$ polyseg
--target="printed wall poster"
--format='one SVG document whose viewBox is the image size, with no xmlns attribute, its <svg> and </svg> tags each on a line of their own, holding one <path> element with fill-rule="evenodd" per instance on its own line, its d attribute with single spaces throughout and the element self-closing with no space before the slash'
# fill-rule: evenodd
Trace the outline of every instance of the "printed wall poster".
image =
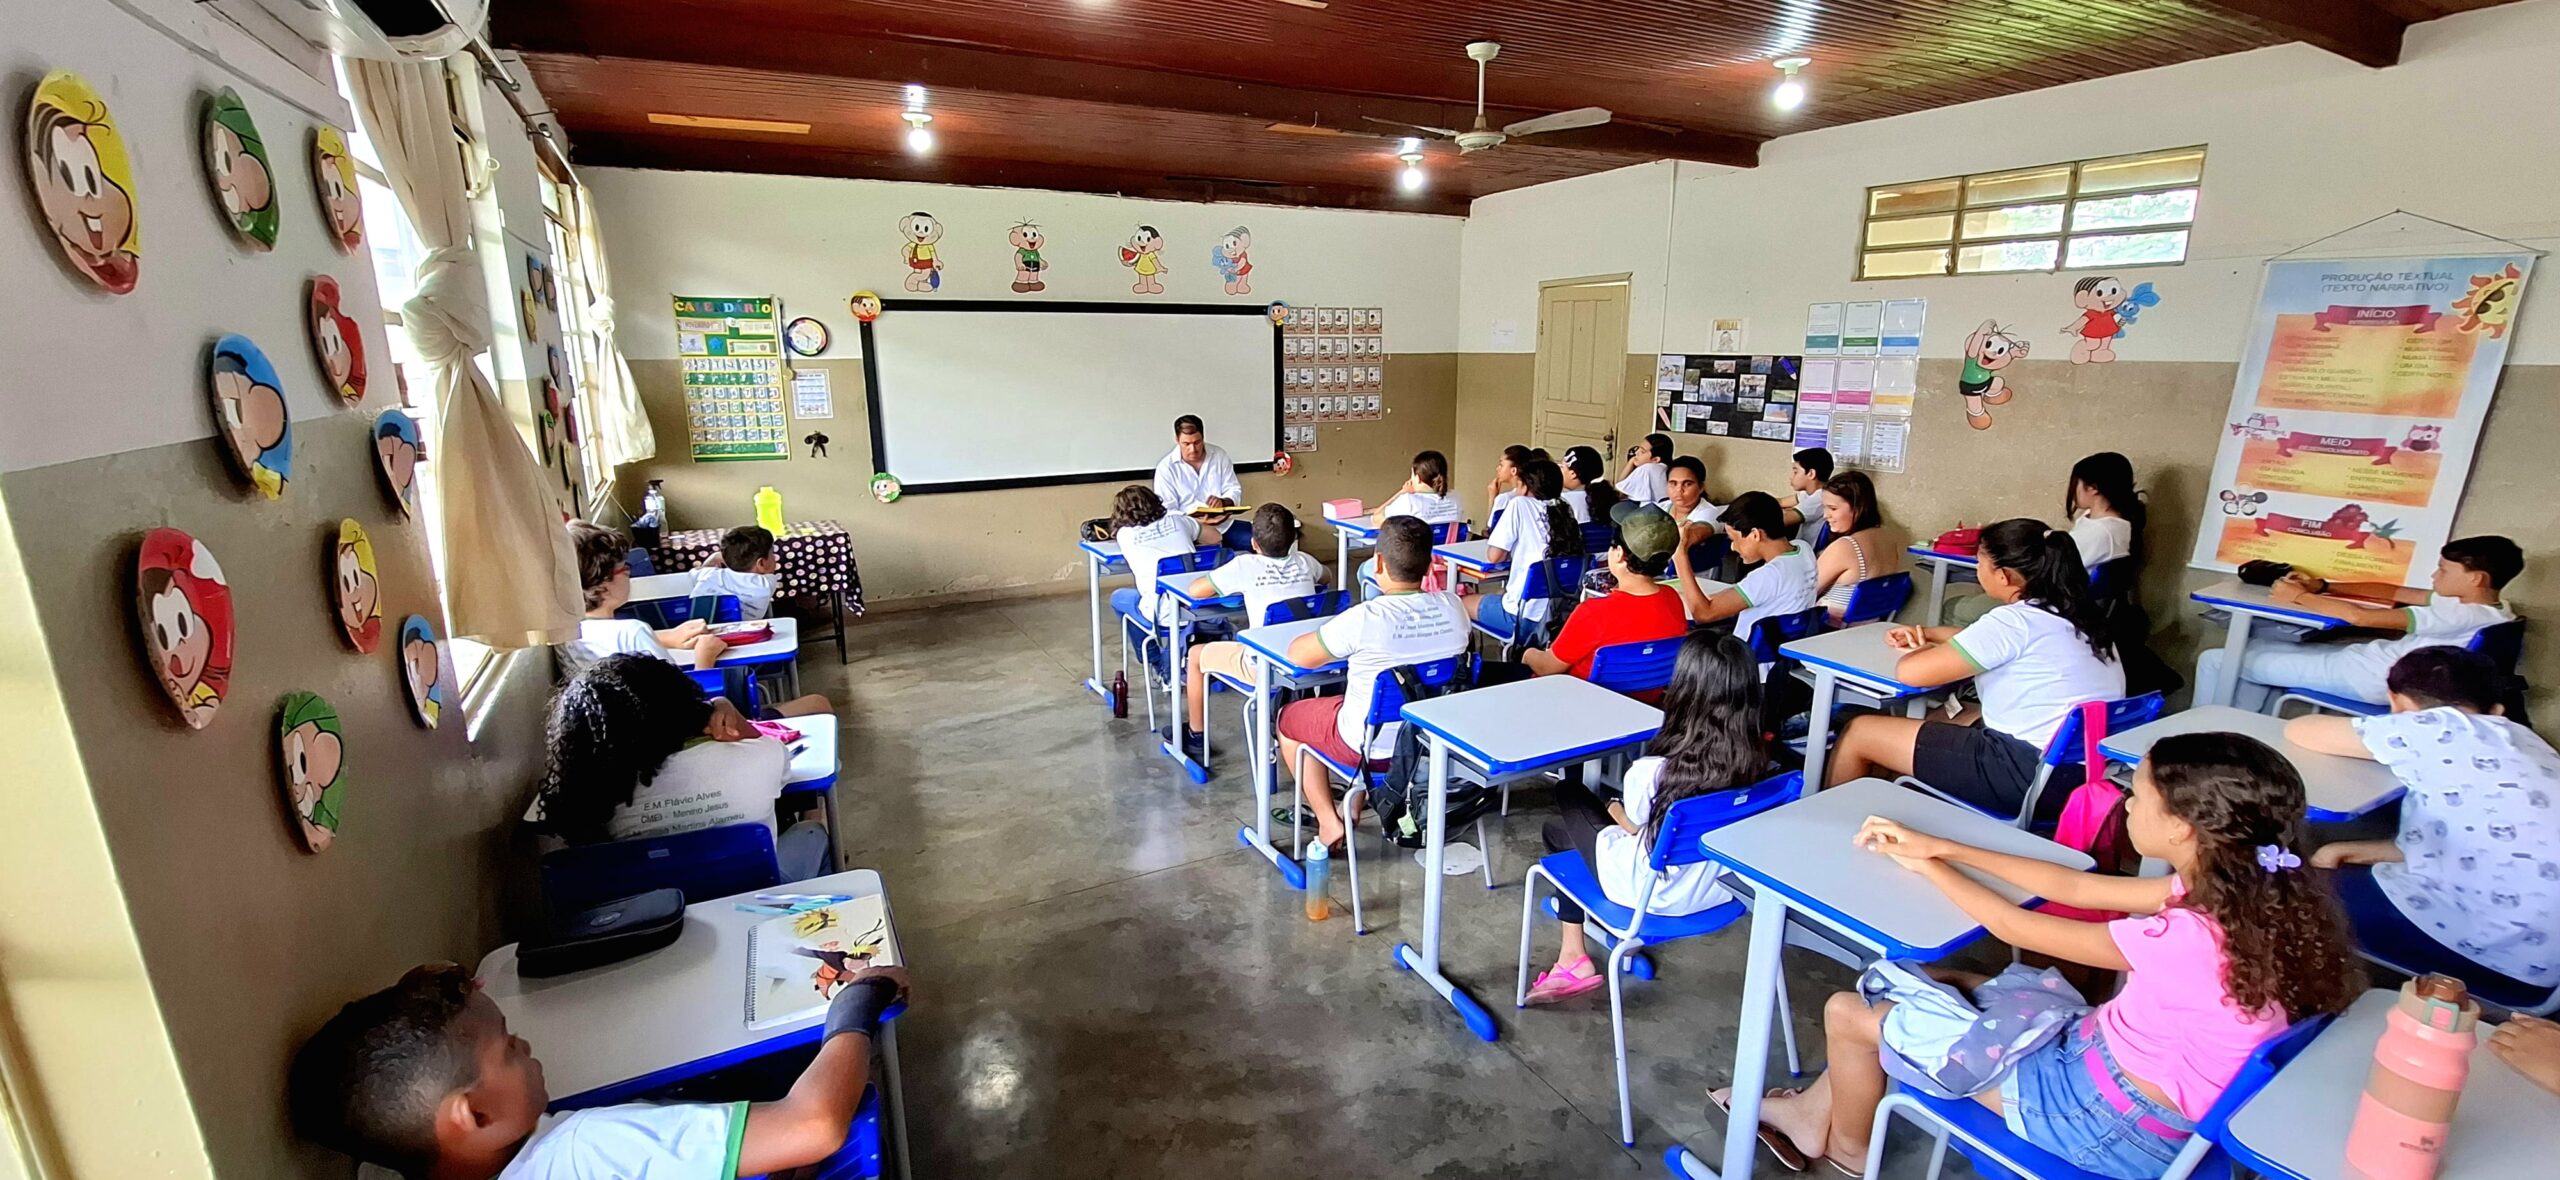
<svg viewBox="0 0 2560 1180">
<path fill-rule="evenodd" d="M 144 534 L 136 563 L 135 601 L 145 656 L 153 677 L 189 729 L 202 729 L 213 719 L 226 693 L 233 665 L 235 625 L 231 594 L 224 573 L 209 550 L 189 534 L 176 529 L 156 528 Z"/>
<path fill-rule="evenodd" d="M 685 390 L 691 458 L 700 463 L 789 459 L 787 408 L 776 301 L 770 297 L 677 297 L 673 297 L 678 349 Z"/>
<path fill-rule="evenodd" d="M 1843 356 L 1875 356 L 1880 354 L 1884 306 L 1880 300 L 1845 303 L 1840 342 L 1840 350 Z"/>
<path fill-rule="evenodd" d="M 346 788 L 344 733 L 339 715 L 324 698 L 309 692 L 291 692 L 279 701 L 278 741 L 281 786 L 305 850 L 316 854 L 329 848 L 341 825 Z"/>
<path fill-rule="evenodd" d="M 1836 356 L 1840 353 L 1844 305 L 1836 302 L 1809 304 L 1803 355 L 1807 357 Z"/>
<path fill-rule="evenodd" d="M 1927 303 L 1925 299 L 1888 300 L 1883 305 L 1879 351 L 1883 356 L 1918 356 L 1925 327 Z"/>
<path fill-rule="evenodd" d="M 138 218 L 132 164 L 121 135 L 105 103 L 79 74 L 61 70 L 45 76 L 35 90 L 28 109 L 24 149 L 40 216 L 70 267 L 101 288 L 115 294 L 130 293 L 138 282 L 139 250 Z"/>
<path fill-rule="evenodd" d="M 2508 329 L 2534 262 L 2529 254 L 2279 261 L 2268 265 L 2218 452 L 2193 565 L 2226 570 L 2252 559 L 2281 560 L 2320 577 L 2408 584 L 2423 578 L 2448 533 L 2506 355 Z"/>
<path fill-rule="evenodd" d="M 280 226 L 271 164 L 263 139 L 243 101 L 233 89 L 226 87 L 209 97 L 204 116 L 204 153 L 208 177 L 223 213 L 242 243 L 260 252 L 275 246 Z"/>
</svg>

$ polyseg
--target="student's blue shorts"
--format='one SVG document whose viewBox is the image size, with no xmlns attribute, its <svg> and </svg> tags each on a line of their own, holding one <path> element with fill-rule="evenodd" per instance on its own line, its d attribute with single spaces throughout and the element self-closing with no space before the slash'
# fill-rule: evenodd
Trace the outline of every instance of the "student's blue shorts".
<svg viewBox="0 0 2560 1180">
<path fill-rule="evenodd" d="M 2004 1120 L 2012 1133 L 2086 1171 L 2118 1180 L 2155 1180 L 2163 1174 L 2186 1143 L 2187 1134 L 2163 1135 L 2161 1129 L 2191 1133 L 2193 1124 L 2176 1111 L 2159 1104 L 2132 1084 L 2106 1047 L 2093 1019 L 2084 1016 L 2070 1024 L 2063 1035 L 2020 1059 L 2000 1087 Z"/>
<path fill-rule="evenodd" d="M 1495 594 L 1482 595 L 1482 603 L 1475 617 L 1482 625 L 1507 635 L 1518 636 L 1519 620 L 1511 612 L 1502 596 Z"/>
</svg>

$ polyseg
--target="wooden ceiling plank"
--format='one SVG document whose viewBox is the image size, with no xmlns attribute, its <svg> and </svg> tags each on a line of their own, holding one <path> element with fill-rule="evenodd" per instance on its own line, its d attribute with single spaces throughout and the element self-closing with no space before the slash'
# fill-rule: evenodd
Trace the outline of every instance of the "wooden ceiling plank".
<svg viewBox="0 0 2560 1180">
<path fill-rule="evenodd" d="M 2307 43 L 2367 66 L 2379 68 L 2397 65 L 2408 21 L 2362 0 L 2194 0 L 2204 6 L 2236 15 L 2285 37 Z"/>
</svg>

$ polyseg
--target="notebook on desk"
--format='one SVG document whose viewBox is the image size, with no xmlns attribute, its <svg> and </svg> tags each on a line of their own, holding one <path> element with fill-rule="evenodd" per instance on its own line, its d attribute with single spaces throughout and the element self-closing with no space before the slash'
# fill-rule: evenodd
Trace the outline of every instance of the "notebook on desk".
<svg viewBox="0 0 2560 1180">
<path fill-rule="evenodd" d="M 900 962 L 881 897 L 860 897 L 803 913 L 774 917 L 751 928 L 747 956 L 746 1018 L 749 1029 L 759 1029 L 786 1023 L 823 1011 L 840 985 L 867 966 L 898 966 Z"/>
</svg>

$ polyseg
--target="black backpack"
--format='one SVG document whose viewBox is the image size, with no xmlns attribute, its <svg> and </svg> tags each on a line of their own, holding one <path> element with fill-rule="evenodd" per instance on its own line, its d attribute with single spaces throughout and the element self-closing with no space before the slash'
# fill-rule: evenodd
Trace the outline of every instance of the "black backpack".
<svg viewBox="0 0 2560 1180">
<path fill-rule="evenodd" d="M 1368 806 L 1377 813 L 1386 836 L 1402 847 L 1423 848 L 1426 820 L 1420 813 L 1427 802 L 1429 783 L 1427 740 L 1416 726 L 1406 724 L 1400 727 L 1382 784 L 1367 793 Z M 1453 780 L 1447 787 L 1445 804 L 1446 824 L 1450 829 L 1470 824 L 1499 803 L 1499 792 L 1481 785 Z M 1410 665 L 1390 670 L 1407 702 L 1432 699 L 1472 688 L 1471 664 L 1462 659 L 1458 676 L 1442 686 L 1425 685 Z"/>
</svg>

